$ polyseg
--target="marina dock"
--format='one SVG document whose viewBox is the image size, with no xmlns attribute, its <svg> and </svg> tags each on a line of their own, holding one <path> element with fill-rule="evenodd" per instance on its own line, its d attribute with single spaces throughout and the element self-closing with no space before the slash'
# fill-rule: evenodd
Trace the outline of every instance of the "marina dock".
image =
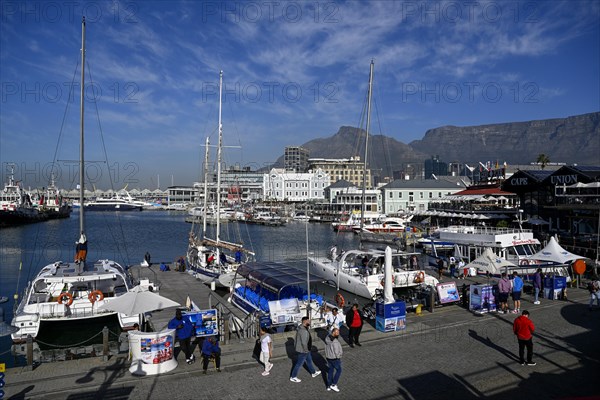
<svg viewBox="0 0 600 400">
<path fill-rule="evenodd" d="M 570 288 L 567 301 L 542 299 L 541 305 L 533 305 L 531 295 L 524 295 L 521 308 L 529 310 L 536 327 L 534 338 L 534 367 L 519 365 L 517 341 L 512 333 L 512 323 L 516 314 L 475 314 L 458 305 L 450 305 L 423 312 L 422 317 L 412 313 L 407 314 L 407 328 L 403 331 L 384 333 L 375 330 L 372 322 L 365 324 L 361 337 L 362 347 L 349 348 L 347 344 L 347 329 L 342 329 L 343 373 L 338 385 L 345 399 L 447 399 L 449 391 L 461 399 L 490 398 L 557 398 L 595 396 L 599 393 L 595 379 L 600 366 L 600 346 L 597 336 L 600 326 L 600 309 L 588 311 L 589 294 L 585 288 Z M 323 375 L 312 379 L 304 368 L 300 373 L 301 384 L 290 383 L 289 376 L 295 356 L 294 345 L 295 332 L 274 334 L 273 369 L 268 377 L 261 376 L 262 368 L 252 356 L 254 339 L 232 340 L 222 344 L 222 374 L 209 365 L 209 375 L 203 375 L 200 361 L 190 365 L 185 364 L 180 354 L 178 367 L 168 374 L 136 378 L 127 371 L 130 364 L 126 355 L 113 356 L 107 362 L 100 357 L 40 364 L 31 371 L 27 367 L 11 368 L 5 372 L 5 398 L 84 399 L 184 399 L 188 398 L 213 399 L 285 399 L 297 396 L 298 389 L 306 398 L 323 398 L 337 395 L 326 391 Z M 208 297 L 215 299 L 209 287 L 199 283 L 182 271 L 157 272 L 161 286 L 160 293 L 183 304 L 188 294 L 201 307 L 208 307 Z M 313 330 L 313 357 L 316 367 L 325 372 L 324 344 L 325 330 Z M 151 324 L 158 329 L 173 317 L 173 308 L 152 313 Z M 193 349 L 199 360 L 199 348 Z"/>
<path fill-rule="evenodd" d="M 219 304 L 228 311 L 240 319 L 245 319 L 245 314 L 241 311 L 229 303 L 221 296 L 212 291 L 210 287 L 204 284 L 185 271 L 183 272 L 176 271 L 174 263 L 170 265 L 171 270 L 163 272 L 158 269 L 160 264 L 156 263 L 149 267 L 142 267 L 138 265 L 131 267 L 131 273 L 135 279 L 146 279 L 152 282 L 158 283 L 159 291 L 160 295 L 180 303 L 182 307 L 185 307 L 188 296 L 200 309 L 204 310 L 214 308 Z M 174 307 L 149 313 L 147 317 L 148 321 L 153 331 L 159 331 L 165 329 L 172 318 L 174 318 Z"/>
</svg>

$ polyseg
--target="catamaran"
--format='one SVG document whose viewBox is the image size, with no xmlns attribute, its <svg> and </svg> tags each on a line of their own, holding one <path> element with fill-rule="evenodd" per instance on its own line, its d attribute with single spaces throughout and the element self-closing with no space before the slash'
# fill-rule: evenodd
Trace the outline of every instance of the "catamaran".
<svg viewBox="0 0 600 400">
<path fill-rule="evenodd" d="M 74 262 L 57 261 L 45 266 L 29 283 L 15 312 L 11 324 L 18 329 L 12 336 L 12 340 L 17 343 L 25 341 L 29 335 L 34 339 L 45 329 L 52 330 L 69 321 L 76 321 L 83 324 L 97 318 L 118 316 L 121 327 L 127 329 L 139 322 L 139 315 L 126 315 L 107 310 L 101 310 L 99 306 L 107 303 L 130 290 L 133 286 L 133 278 L 118 262 L 106 259 L 91 263 L 87 263 L 87 243 L 84 207 L 79 207 L 79 234 Z M 79 201 L 83 205 L 84 189 L 84 93 L 85 47 L 85 17 L 82 21 L 80 122 Z M 148 282 L 144 285 L 146 289 L 152 285 Z"/>
</svg>

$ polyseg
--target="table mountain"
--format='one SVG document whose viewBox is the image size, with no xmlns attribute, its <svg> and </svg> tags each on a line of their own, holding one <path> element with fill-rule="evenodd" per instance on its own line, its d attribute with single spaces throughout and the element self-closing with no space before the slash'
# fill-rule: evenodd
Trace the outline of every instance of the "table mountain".
<svg viewBox="0 0 600 400">
<path fill-rule="evenodd" d="M 429 154 L 439 154 L 444 161 L 474 162 L 488 160 L 497 160 L 511 164 L 528 164 L 535 161 L 539 153 L 544 153 L 554 162 L 576 163 L 580 165 L 600 165 L 600 112 L 591 113 L 563 118 L 473 126 L 467 127 L 445 126 L 428 130 L 423 139 L 414 141 L 409 144 L 415 151 L 427 152 Z"/>
<path fill-rule="evenodd" d="M 439 155 L 441 161 L 468 163 L 476 165 L 478 161 L 496 161 L 512 164 L 528 164 L 536 161 L 537 156 L 542 153 L 546 154 L 552 162 L 576 163 L 580 165 L 600 165 L 600 112 L 586 114 L 562 118 L 461 127 L 453 126 L 445 126 L 428 130 L 423 139 L 405 144 L 391 137 L 380 135 L 371 135 L 369 143 L 369 166 L 375 175 L 392 176 L 392 171 L 404 170 L 407 164 L 422 162 L 434 155 Z M 301 146 L 310 150 L 310 158 L 348 158 L 355 155 L 364 156 L 364 130 L 343 125 L 337 133 L 330 137 L 311 140 Z M 283 156 L 273 166 L 283 167 Z"/>
</svg>

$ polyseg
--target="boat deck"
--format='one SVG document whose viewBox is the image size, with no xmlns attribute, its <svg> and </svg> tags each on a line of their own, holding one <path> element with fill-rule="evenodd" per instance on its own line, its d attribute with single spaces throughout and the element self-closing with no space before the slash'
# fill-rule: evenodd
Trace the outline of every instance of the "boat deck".
<svg viewBox="0 0 600 400">
<path fill-rule="evenodd" d="M 174 265 L 170 265 L 172 271 L 159 271 L 159 264 L 154 264 L 150 267 L 142 267 L 139 265 L 132 266 L 130 269 L 135 280 L 148 279 L 152 282 L 157 282 L 159 286 L 159 294 L 179 303 L 184 307 L 188 296 L 200 309 L 204 310 L 214 308 L 217 303 L 220 303 L 227 307 L 235 316 L 241 319 L 245 318 L 245 314 L 234 306 L 226 301 L 223 297 L 213 292 L 209 287 L 186 272 L 179 272 L 175 270 Z M 167 327 L 168 323 L 175 315 L 175 307 L 152 312 L 147 318 L 154 331 L 159 331 Z"/>
</svg>

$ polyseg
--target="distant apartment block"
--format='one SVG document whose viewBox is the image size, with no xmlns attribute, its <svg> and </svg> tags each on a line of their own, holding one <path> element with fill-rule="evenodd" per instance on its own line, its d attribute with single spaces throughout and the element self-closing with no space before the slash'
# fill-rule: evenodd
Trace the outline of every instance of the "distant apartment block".
<svg viewBox="0 0 600 400">
<path fill-rule="evenodd" d="M 289 172 L 282 169 L 273 168 L 269 173 L 264 175 L 263 182 L 264 188 L 265 200 L 272 200 L 296 202 L 300 202 L 312 200 L 320 200 L 324 199 L 325 188 L 330 185 L 330 176 L 320 169 L 305 173 Z"/>
<path fill-rule="evenodd" d="M 336 182 L 340 180 L 344 180 L 349 182 L 358 187 L 362 188 L 363 184 L 363 170 L 364 166 L 359 156 L 355 156 L 348 159 L 334 159 L 312 158 L 308 160 L 309 168 L 313 170 L 321 169 L 331 177 L 332 182 Z M 371 169 L 366 169 L 366 188 L 372 188 Z"/>
<path fill-rule="evenodd" d="M 300 146 L 286 146 L 284 153 L 284 168 L 286 171 L 303 173 L 307 171 L 309 167 L 308 164 L 309 150 L 304 148 Z"/>
<path fill-rule="evenodd" d="M 247 166 L 242 167 L 238 165 L 234 165 L 221 172 L 221 198 L 227 198 L 229 203 L 235 203 L 259 200 L 263 197 L 263 183 L 264 173 L 251 170 L 251 168 Z M 209 188 L 211 188 L 211 193 L 214 192 L 214 187 L 216 187 L 217 176 L 214 171 L 209 177 Z M 209 201 L 215 201 L 215 199 L 210 198 Z M 202 182 L 196 185 L 203 186 Z"/>
<path fill-rule="evenodd" d="M 424 161 L 424 170 L 425 174 L 424 179 L 434 179 L 433 174 L 437 177 L 444 176 L 448 176 L 448 164 L 440 160 L 438 155 L 434 155 L 429 159 Z"/>
</svg>

